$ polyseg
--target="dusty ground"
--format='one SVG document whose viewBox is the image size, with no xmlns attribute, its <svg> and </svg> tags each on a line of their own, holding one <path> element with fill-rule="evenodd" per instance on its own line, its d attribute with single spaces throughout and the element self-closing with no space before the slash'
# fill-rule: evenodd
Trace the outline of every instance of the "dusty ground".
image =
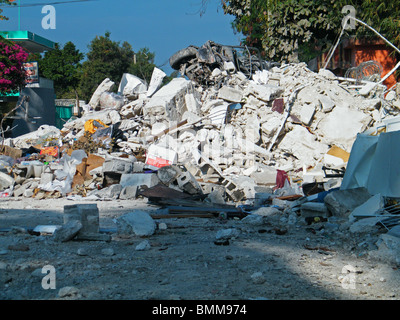
<svg viewBox="0 0 400 320">
<path fill-rule="evenodd" d="M 299 219 L 295 224 L 289 224 L 285 217 L 262 225 L 252 226 L 235 219 L 203 218 L 155 219 L 157 223 L 165 222 L 167 230 L 157 230 L 155 234 L 145 239 L 135 236 L 123 237 L 114 232 L 116 226 L 112 220 L 136 208 L 154 210 L 159 208 L 148 205 L 146 200 L 128 201 L 96 201 L 100 214 L 100 230 L 112 232 L 111 242 L 89 241 L 71 241 L 63 243 L 54 242 L 51 235 L 32 235 L 22 231 L 40 225 L 55 225 L 63 223 L 63 206 L 74 202 L 65 199 L 43 200 L 22 200 L 2 199 L 0 206 L 0 300 L 61 299 L 121 300 L 125 299 L 188 300 L 219 300 L 288 299 L 292 300 L 329 299 L 364 299 L 395 300 L 400 298 L 400 272 L 397 267 L 370 257 L 367 252 L 373 248 L 363 245 L 364 239 L 350 236 L 346 230 L 329 230 L 316 224 L 308 225 Z M 241 230 L 239 235 L 225 243 L 215 243 L 217 230 L 235 228 Z M 42 268 L 48 265 L 54 266 L 56 289 L 43 289 L 42 282 L 47 273 Z M 148 250 L 138 251 L 135 246 L 147 239 L 151 246 Z M 354 271 L 347 273 L 345 269 Z"/>
</svg>

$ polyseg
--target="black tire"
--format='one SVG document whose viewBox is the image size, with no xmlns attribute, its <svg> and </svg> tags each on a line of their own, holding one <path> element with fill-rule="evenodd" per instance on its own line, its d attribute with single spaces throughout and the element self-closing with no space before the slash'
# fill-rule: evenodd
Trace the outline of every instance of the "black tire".
<svg viewBox="0 0 400 320">
<path fill-rule="evenodd" d="M 173 69 L 178 70 L 182 64 L 196 57 L 197 52 L 198 48 L 194 46 L 190 46 L 188 47 L 180 50 L 171 56 L 169 60 L 170 65 Z"/>
</svg>

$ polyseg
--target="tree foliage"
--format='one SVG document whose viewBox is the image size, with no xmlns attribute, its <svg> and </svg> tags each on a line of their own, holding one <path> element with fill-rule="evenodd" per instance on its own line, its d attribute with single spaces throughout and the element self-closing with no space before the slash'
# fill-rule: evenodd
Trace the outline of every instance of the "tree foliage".
<svg viewBox="0 0 400 320">
<path fill-rule="evenodd" d="M 39 73 L 44 77 L 53 80 L 56 94 L 58 98 L 70 98 L 75 97 L 75 92 L 78 87 L 81 74 L 81 61 L 84 57 L 84 54 L 80 52 L 72 42 L 67 42 L 62 48 L 58 43 L 55 49 L 50 51 L 45 52 L 44 57 L 39 60 Z"/>
<path fill-rule="evenodd" d="M 353 6 L 356 10 L 356 17 L 374 28 L 398 47 L 400 43 L 400 8 L 397 1 L 347 0 L 237 0 L 221 0 L 222 6 L 225 13 L 234 16 L 233 29 L 244 34 L 243 44 L 259 47 L 266 58 L 277 61 L 292 61 L 309 59 L 330 47 L 340 32 L 342 20 L 345 16 L 342 12 L 342 8 L 347 5 Z M 358 36 L 372 36 L 371 30 L 356 24 L 357 29 L 346 33 Z M 209 0 L 203 0 L 205 6 Z"/>
<path fill-rule="evenodd" d="M 155 53 L 150 52 L 148 48 L 142 48 L 136 53 L 134 53 L 134 58 L 127 72 L 128 72 L 144 80 L 149 84 L 150 82 L 153 71 L 156 66 L 154 63 Z"/>
<path fill-rule="evenodd" d="M 111 40 L 109 32 L 106 32 L 104 36 L 96 36 L 91 42 L 88 47 L 87 60 L 82 63 L 82 75 L 79 88 L 81 95 L 85 100 L 89 100 L 99 84 L 106 78 L 108 78 L 117 84 L 119 83 L 122 77 L 123 73 L 127 72 L 133 60 L 134 53 L 131 46 L 128 42 L 123 42 L 122 45 L 118 42 Z"/>
</svg>

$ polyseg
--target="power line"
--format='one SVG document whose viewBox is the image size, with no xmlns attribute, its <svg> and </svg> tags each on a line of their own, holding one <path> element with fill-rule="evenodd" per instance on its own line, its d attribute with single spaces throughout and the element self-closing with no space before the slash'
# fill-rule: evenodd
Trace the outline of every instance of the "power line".
<svg viewBox="0 0 400 320">
<path fill-rule="evenodd" d="M 65 4 L 70 3 L 78 3 L 85 2 L 100 1 L 98 0 L 71 0 L 69 1 L 60 1 L 56 2 L 40 3 L 26 4 L 20 5 L 16 5 L 0 4 L 0 8 L 1 7 L 13 8 L 26 7 L 42 6 L 49 5 Z"/>
</svg>

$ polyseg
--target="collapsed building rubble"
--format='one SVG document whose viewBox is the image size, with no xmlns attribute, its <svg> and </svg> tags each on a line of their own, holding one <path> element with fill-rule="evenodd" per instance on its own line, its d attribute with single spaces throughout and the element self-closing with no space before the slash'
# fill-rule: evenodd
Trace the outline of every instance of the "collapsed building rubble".
<svg viewBox="0 0 400 320">
<path fill-rule="evenodd" d="M 190 46 L 186 58 L 174 56 L 172 66 L 181 71 L 181 76 L 161 87 L 165 73 L 155 67 L 150 85 L 133 75 L 124 74 L 116 94 L 112 92 L 116 85 L 109 79 L 105 79 L 95 91 L 82 116 L 68 121 L 61 130 L 50 126 L 42 126 L 37 131 L 15 138 L 4 139 L 1 159 L 0 185 L 3 197 L 31 197 L 37 199 L 64 197 L 89 200 L 132 199 L 143 196 L 162 206 L 169 206 L 171 213 L 192 212 L 244 217 L 262 207 L 268 207 L 292 213 L 305 219 L 348 218 L 353 211 L 379 193 L 387 191 L 371 216 L 375 215 L 400 196 L 398 192 L 389 192 L 379 184 L 381 173 L 372 173 L 370 183 L 360 176 L 379 163 L 380 155 L 389 149 L 396 158 L 396 149 L 391 147 L 389 135 L 397 135 L 396 118 L 400 104 L 399 86 L 389 91 L 383 85 L 336 76 L 323 68 L 317 73 L 310 71 L 304 63 L 292 64 L 260 64 L 250 72 L 243 72 L 243 67 L 231 59 L 233 52 L 231 47 L 226 56 L 220 51 L 212 51 L 220 60 L 211 60 L 210 53 Z M 365 152 L 364 140 L 368 140 L 369 149 Z M 75 223 L 76 233 L 83 227 Z M 397 175 L 392 175 L 395 188 Z M 377 140 L 384 140 L 380 149 Z M 359 153 L 361 149 L 366 153 L 365 157 Z M 372 160 L 372 152 L 378 159 Z M 203 49 L 215 44 L 209 43 Z"/>
</svg>

